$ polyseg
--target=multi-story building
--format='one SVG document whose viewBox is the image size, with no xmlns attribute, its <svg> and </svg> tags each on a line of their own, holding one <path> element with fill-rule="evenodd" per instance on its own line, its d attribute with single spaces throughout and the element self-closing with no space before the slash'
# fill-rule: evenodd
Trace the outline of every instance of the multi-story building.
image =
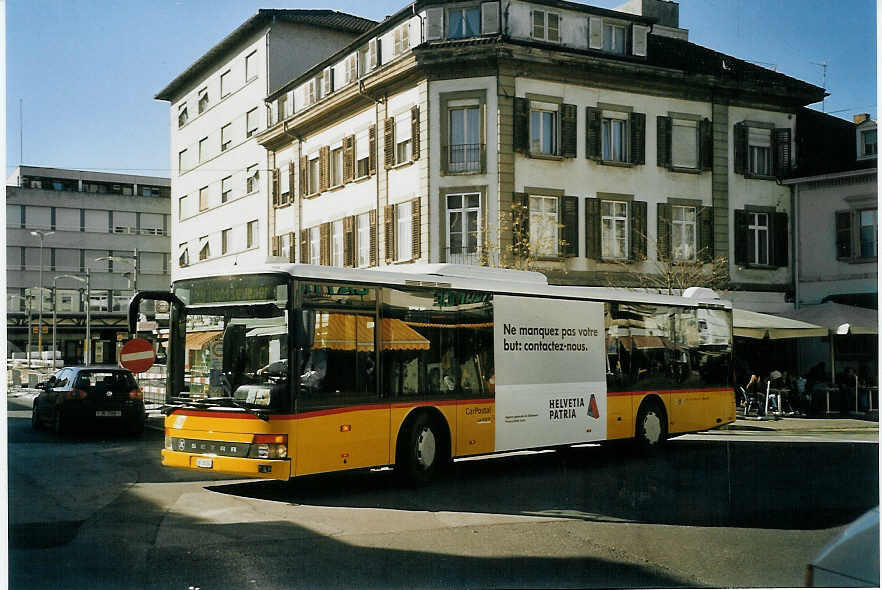
<svg viewBox="0 0 882 590">
<path fill-rule="evenodd" d="M 553 282 L 583 285 L 633 284 L 634 275 L 657 273 L 659 266 L 725 257 L 733 298 L 743 307 L 769 311 L 786 308 L 785 297 L 792 289 L 790 193 L 776 181 L 794 168 L 795 112 L 824 97 L 824 89 L 689 42 L 687 31 L 679 27 L 677 3 L 658 0 L 635 0 L 613 11 L 561 0 L 505 0 L 464 3 L 415 2 L 269 94 L 270 128 L 259 133 L 273 181 L 268 233 L 272 252 L 296 261 L 351 266 L 391 265 L 412 262 L 457 262 L 525 266 L 545 271 Z"/>
<path fill-rule="evenodd" d="M 19 166 L 6 181 L 6 229 L 7 339 L 12 351 L 26 352 L 29 342 L 32 351 L 51 350 L 54 310 L 57 345 L 66 362 L 83 362 L 86 331 L 86 304 L 90 305 L 91 361 L 96 362 L 115 362 L 117 343 L 127 332 L 127 304 L 133 289 L 168 289 L 170 273 L 169 237 L 170 219 L 170 184 L 168 178 L 105 173 L 29 166 Z M 90 293 L 88 304 L 85 294 Z"/>
<path fill-rule="evenodd" d="M 260 10 L 195 62 L 157 94 L 155 98 L 170 102 L 172 193 L 172 242 L 176 268 L 224 258 L 231 264 L 264 261 L 268 253 L 266 245 L 267 210 L 266 153 L 254 136 L 266 127 L 265 97 L 276 88 L 376 24 L 372 21 L 329 10 Z"/>
</svg>

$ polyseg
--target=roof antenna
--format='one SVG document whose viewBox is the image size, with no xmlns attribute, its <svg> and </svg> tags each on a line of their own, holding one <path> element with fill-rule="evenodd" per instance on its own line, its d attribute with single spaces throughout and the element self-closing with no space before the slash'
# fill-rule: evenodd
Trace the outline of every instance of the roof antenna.
<svg viewBox="0 0 882 590">
<path fill-rule="evenodd" d="M 822 62 L 809 62 L 820 67 L 821 67 L 823 72 L 822 77 L 822 86 L 825 92 L 825 96 L 822 100 L 822 112 L 825 112 L 825 107 L 826 89 L 827 70 L 828 64 L 826 60 Z"/>
</svg>

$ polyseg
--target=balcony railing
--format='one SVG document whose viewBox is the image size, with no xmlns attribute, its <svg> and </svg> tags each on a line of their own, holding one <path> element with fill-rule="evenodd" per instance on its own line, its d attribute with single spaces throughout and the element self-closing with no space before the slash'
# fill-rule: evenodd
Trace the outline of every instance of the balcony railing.
<svg viewBox="0 0 882 590">
<path fill-rule="evenodd" d="M 452 173 L 471 172 L 478 172 L 482 171 L 484 158 L 484 144 L 458 144 L 446 146 L 448 152 L 447 171 Z"/>
<path fill-rule="evenodd" d="M 499 258 L 497 252 L 475 247 L 461 247 L 457 248 L 447 248 L 444 250 L 446 263 L 457 264 L 487 266 L 498 266 Z"/>
</svg>

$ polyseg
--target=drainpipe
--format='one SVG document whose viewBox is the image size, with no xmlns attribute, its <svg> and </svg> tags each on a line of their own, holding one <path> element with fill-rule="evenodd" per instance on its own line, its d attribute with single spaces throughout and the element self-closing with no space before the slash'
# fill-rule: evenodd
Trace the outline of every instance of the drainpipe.
<svg viewBox="0 0 882 590">
<path fill-rule="evenodd" d="M 283 126 L 282 131 L 284 135 L 292 141 L 297 141 L 297 149 L 295 166 L 297 170 L 298 187 L 289 186 L 289 192 L 293 195 L 296 187 L 297 189 L 297 204 L 298 208 L 297 221 L 296 243 L 291 245 L 296 253 L 295 262 L 298 258 L 297 254 L 302 255 L 299 251 L 299 246 L 301 238 L 302 227 L 302 200 L 299 189 L 299 185 L 304 183 L 300 176 L 302 172 L 301 165 L 303 137 L 289 131 L 288 122 L 283 120 Z"/>
</svg>

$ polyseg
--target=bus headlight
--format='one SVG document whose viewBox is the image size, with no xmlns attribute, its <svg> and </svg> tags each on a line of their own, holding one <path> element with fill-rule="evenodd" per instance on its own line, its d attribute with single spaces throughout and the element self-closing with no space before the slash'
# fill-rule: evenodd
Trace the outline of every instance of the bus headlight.
<svg viewBox="0 0 882 590">
<path fill-rule="evenodd" d="M 249 455 L 250 458 L 263 459 L 283 459 L 287 458 L 287 435 L 277 434 L 259 434 L 254 436 Z"/>
<path fill-rule="evenodd" d="M 173 450 L 172 442 L 172 438 L 170 435 L 166 434 L 165 435 L 164 445 L 166 450 Z"/>
</svg>

